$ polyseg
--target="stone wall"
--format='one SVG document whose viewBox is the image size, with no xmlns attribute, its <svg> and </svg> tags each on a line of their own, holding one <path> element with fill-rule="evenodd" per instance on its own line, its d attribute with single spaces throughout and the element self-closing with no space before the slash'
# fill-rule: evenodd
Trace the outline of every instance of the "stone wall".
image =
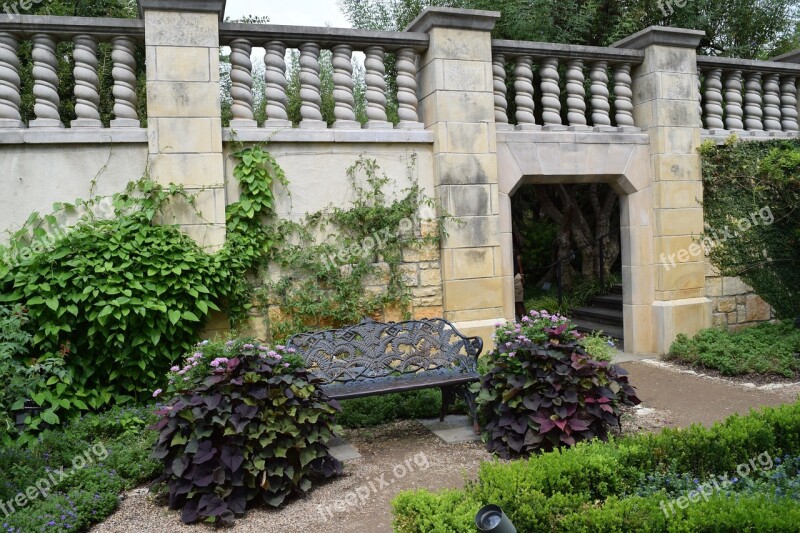
<svg viewBox="0 0 800 533">
<path fill-rule="evenodd" d="M 737 277 L 722 276 L 716 268 L 710 262 L 706 260 L 706 288 L 707 296 L 712 302 L 712 325 L 732 331 L 737 331 L 743 328 L 774 319 L 775 315 L 773 308 L 754 292 L 752 288 Z"/>
</svg>

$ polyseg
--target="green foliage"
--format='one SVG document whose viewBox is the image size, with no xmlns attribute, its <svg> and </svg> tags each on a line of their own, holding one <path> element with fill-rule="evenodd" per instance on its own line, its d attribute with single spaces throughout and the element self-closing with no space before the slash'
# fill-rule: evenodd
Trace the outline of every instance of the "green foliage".
<svg viewBox="0 0 800 533">
<path fill-rule="evenodd" d="M 485 419 L 484 436 L 488 450 L 506 459 L 566 445 L 571 446 L 582 440 L 606 437 L 609 427 L 619 425 L 620 405 L 634 405 L 639 403 L 634 389 L 629 385 L 625 371 L 606 362 L 593 360 L 577 341 L 579 335 L 565 317 L 533 311 L 530 317 L 498 327 L 494 335 L 496 346 L 487 356 L 490 369 L 473 388 L 478 393 L 477 402 Z"/>
<path fill-rule="evenodd" d="M 289 236 L 273 255 L 274 261 L 288 275 L 266 282 L 260 296 L 264 306 L 277 305 L 280 309 L 280 317 L 270 323 L 272 339 L 282 339 L 294 333 L 323 325 L 353 324 L 386 306 L 394 305 L 406 310 L 411 299 L 410 289 L 403 281 L 402 265 L 404 252 L 438 244 L 444 219 L 419 221 L 420 207 L 433 207 L 433 201 L 424 195 L 418 183 L 399 191 L 385 191 L 391 180 L 379 170 L 376 160 L 362 157 L 348 171 L 355 197 L 349 207 L 332 206 L 325 210 L 308 215 L 302 223 L 284 222 L 278 231 Z M 372 285 L 385 284 L 385 290 L 378 292 L 364 291 L 368 279 L 380 279 Z M 436 230 L 423 231 L 422 224 L 436 225 Z"/>
<path fill-rule="evenodd" d="M 753 287 L 756 293 L 773 306 L 779 318 L 789 318 L 800 314 L 800 211 L 800 180 L 797 173 L 800 168 L 800 140 L 779 140 L 754 143 L 732 140 L 720 147 L 707 141 L 701 148 L 704 188 L 704 217 L 708 229 L 704 236 L 715 242 L 709 253 L 709 257 L 725 276 L 737 276 Z"/>
<path fill-rule="evenodd" d="M 59 531 L 86 530 L 91 524 L 104 519 L 116 509 L 121 491 L 133 488 L 150 479 L 157 473 L 158 463 L 148 458 L 156 435 L 145 427 L 156 420 L 150 408 L 114 408 L 104 413 L 87 415 L 55 430 L 45 431 L 25 449 L 14 443 L 0 448 L 0 472 L 4 481 L 0 486 L 0 500 L 7 502 L 30 487 L 45 487 L 47 497 L 43 498 L 41 492 L 24 507 L 15 507 L 14 512 L 3 518 L 4 531 L 19 533 L 54 529 Z M 53 472 L 63 468 L 66 475 L 64 479 Z M 42 484 L 42 480 L 56 481 L 47 488 Z"/>
<path fill-rule="evenodd" d="M 433 418 L 438 416 L 441 404 L 441 395 L 438 390 L 430 389 L 422 389 L 422 390 L 345 400 L 341 401 L 342 411 L 337 417 L 337 422 L 345 428 L 353 428 L 374 426 L 398 420 L 407 419 Z"/>
<path fill-rule="evenodd" d="M 578 340 L 578 344 L 583 347 L 592 358 L 597 361 L 605 361 L 610 362 L 619 352 L 615 346 L 614 342 L 611 338 L 604 335 L 600 332 L 593 332 L 584 336 Z"/>
<path fill-rule="evenodd" d="M 765 323 L 736 332 L 730 332 L 713 328 L 702 330 L 691 339 L 681 333 L 674 341 L 666 358 L 699 367 L 715 369 L 726 375 L 761 374 L 776 374 L 788 377 L 794 377 L 800 369 L 800 329 L 794 327 L 790 321 L 775 323 Z"/>
<path fill-rule="evenodd" d="M 162 417 L 155 427 L 161 432 L 152 456 L 163 463 L 163 475 L 155 482 L 168 490 L 171 508 L 182 508 L 182 521 L 190 523 L 200 520 L 219 523 L 231 523 L 235 515 L 243 514 L 248 503 L 257 500 L 278 508 L 289 495 L 306 493 L 312 486 L 311 476 L 316 473 L 326 478 L 341 473 L 341 464 L 328 453 L 327 443 L 338 428 L 334 423 L 334 416 L 339 408 L 335 401 L 331 401 L 313 384 L 300 359 L 289 350 L 254 345 L 247 339 L 225 343 L 210 343 L 198 345 L 194 354 L 186 358 L 184 368 L 171 371 L 170 380 L 177 394 L 158 414 Z"/>
<path fill-rule="evenodd" d="M 177 187 L 164 188 L 144 178 L 113 198 L 115 218 L 108 220 L 82 218 L 67 232 L 51 225 L 52 217 L 44 217 L 34 224 L 34 235 L 46 230 L 61 235 L 47 249 L 23 258 L 15 267 L 0 272 L 1 302 L 25 305 L 33 336 L 31 357 L 45 360 L 62 357 L 67 374 L 49 377 L 45 386 L 30 396 L 37 404 L 46 408 L 44 422 L 57 423 L 59 418 L 46 413 L 71 413 L 145 398 L 144 394 L 178 355 L 191 347 L 197 330 L 210 310 L 218 310 L 217 302 L 227 295 L 228 273 L 217 257 L 207 254 L 175 226 L 155 224 L 155 220 L 167 202 L 176 202 L 183 198 L 192 203 Z M 20 235 L 12 246 L 20 247 L 24 241 Z M 69 209 L 75 206 L 55 206 L 62 209 Z"/>
<path fill-rule="evenodd" d="M 487 502 L 500 505 L 519 531 L 702 531 L 781 530 L 794 528 L 790 521 L 800 518 L 800 503 L 777 494 L 778 480 L 762 486 L 764 490 L 744 490 L 737 494 L 716 493 L 707 501 L 699 501 L 667 518 L 660 504 L 669 502 L 669 493 L 657 491 L 650 493 L 640 490 L 650 482 L 647 478 L 674 472 L 701 479 L 716 475 L 736 475 L 737 467 L 767 452 L 773 457 L 796 456 L 800 450 L 800 407 L 800 403 L 751 413 L 747 416 L 736 415 L 709 428 L 694 426 L 684 429 L 667 429 L 658 434 L 641 434 L 605 443 L 594 441 L 512 462 L 482 464 L 476 482 L 468 484 L 465 489 L 434 494 L 427 491 L 403 492 L 394 500 L 395 530 L 402 533 L 460 531 L 471 530 L 476 511 Z"/>
</svg>

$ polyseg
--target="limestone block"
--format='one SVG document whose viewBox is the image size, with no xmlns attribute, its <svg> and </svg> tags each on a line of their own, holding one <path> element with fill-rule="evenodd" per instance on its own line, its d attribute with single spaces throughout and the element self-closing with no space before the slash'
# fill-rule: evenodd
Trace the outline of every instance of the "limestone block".
<svg viewBox="0 0 800 533">
<path fill-rule="evenodd" d="M 473 123 L 448 121 L 446 125 L 445 132 L 445 138 L 441 143 L 439 147 L 441 151 L 452 153 L 462 153 L 466 154 L 490 152 L 492 143 L 490 139 L 488 123 Z"/>
<path fill-rule="evenodd" d="M 698 180 L 696 181 L 660 181 L 654 185 L 655 199 L 655 205 L 664 208 L 696 208 L 700 206 L 702 201 L 702 182 Z"/>
<path fill-rule="evenodd" d="M 490 183 L 497 183 L 497 161 L 495 154 L 463 154 L 441 153 L 434 155 L 434 180 L 437 185 L 448 185 Z"/>
<path fill-rule="evenodd" d="M 632 85 L 632 102 L 635 107 L 649 102 L 658 98 L 658 84 L 657 73 L 651 71 L 639 76 L 634 77 Z M 647 128 L 651 123 L 637 124 Z"/>
<path fill-rule="evenodd" d="M 430 32 L 430 45 L 422 61 L 423 65 L 434 59 L 440 58 L 444 59 L 483 62 L 491 62 L 492 53 L 490 36 L 489 32 L 469 30 L 454 28 L 433 28 Z"/>
<path fill-rule="evenodd" d="M 480 248 L 457 248 L 452 250 L 453 262 L 453 275 L 450 279 L 462 279 L 487 278 L 495 276 L 494 251 L 499 249 L 499 247 L 482 247 Z"/>
<path fill-rule="evenodd" d="M 181 226 L 181 231 L 191 238 L 207 251 L 212 252 L 219 250 L 225 243 L 226 228 L 224 224 L 207 224 L 205 225 L 197 225 Z"/>
<path fill-rule="evenodd" d="M 163 11 L 146 11 L 145 16 L 145 45 L 159 46 L 194 47 L 219 48 L 219 16 L 214 13 L 194 13 Z"/>
<path fill-rule="evenodd" d="M 656 209 L 655 216 L 655 230 L 657 236 L 675 236 L 686 235 L 699 236 L 704 230 L 703 210 L 700 208 L 680 208 L 678 209 Z"/>
<path fill-rule="evenodd" d="M 426 127 L 438 122 L 447 121 L 473 123 L 494 121 L 494 98 L 492 92 L 461 91 L 437 91 L 420 99 L 419 106 L 421 117 Z"/>
<path fill-rule="evenodd" d="M 152 158 L 150 172 L 153 179 L 164 185 L 171 183 L 181 184 L 188 188 L 222 187 L 224 179 L 223 168 L 223 156 L 220 152 L 210 154 L 162 154 Z"/>
<path fill-rule="evenodd" d="M 403 261 L 407 263 L 417 263 L 421 261 L 435 261 L 439 259 L 439 250 L 435 245 L 429 244 L 416 247 L 407 248 L 403 250 Z"/>
<path fill-rule="evenodd" d="M 716 299 L 716 308 L 717 312 L 722 313 L 729 313 L 737 310 L 736 299 L 731 297 L 724 297 Z"/>
<path fill-rule="evenodd" d="M 737 277 L 723 277 L 722 281 L 723 291 L 723 295 L 728 296 L 748 293 L 752 292 L 752 288 Z"/>
<path fill-rule="evenodd" d="M 414 307 L 422 307 L 443 306 L 443 298 L 441 294 L 436 296 L 424 297 L 417 298 L 413 298 L 412 302 Z"/>
<path fill-rule="evenodd" d="M 694 102 L 696 105 L 696 74 L 690 73 L 657 72 L 658 97 L 665 100 L 681 100 Z"/>
<path fill-rule="evenodd" d="M 445 225 L 447 232 L 447 236 L 444 240 L 443 247 L 448 248 L 472 248 L 488 246 L 499 246 L 499 216 L 488 216 L 482 217 L 476 216 L 474 217 L 460 217 L 457 222 L 453 220 L 448 220 Z"/>
<path fill-rule="evenodd" d="M 481 185 L 462 185 L 444 186 L 440 187 L 442 193 L 442 199 L 448 213 L 453 216 L 457 217 L 464 216 L 487 216 L 492 214 L 491 195 L 491 186 L 485 184 Z"/>
<path fill-rule="evenodd" d="M 678 48 L 662 45 L 653 45 L 645 48 L 645 57 L 643 62 L 636 71 L 644 73 L 653 72 L 662 72 L 686 74 L 692 75 L 697 73 L 695 50 L 683 48 Z"/>
<path fill-rule="evenodd" d="M 621 227 L 653 226 L 654 223 L 653 214 L 653 192 L 651 187 L 638 192 L 620 197 L 620 223 Z"/>
<path fill-rule="evenodd" d="M 469 322 L 487 320 L 496 320 L 501 309 L 495 308 L 486 308 L 482 309 L 473 309 L 469 310 L 448 312 L 449 318 L 447 319 L 456 322 Z"/>
<path fill-rule="evenodd" d="M 384 306 L 383 313 L 383 322 L 399 322 L 404 320 L 404 313 L 406 310 L 401 306 L 396 304 Z"/>
<path fill-rule="evenodd" d="M 737 322 L 739 323 L 743 323 L 747 321 L 746 317 L 747 313 L 746 306 L 744 305 L 737 305 Z"/>
<path fill-rule="evenodd" d="M 444 91 L 469 91 L 488 92 L 493 90 L 493 80 L 491 77 L 487 78 L 487 71 L 485 62 L 475 61 L 453 60 L 445 59 L 440 62 L 443 70 Z"/>
<path fill-rule="evenodd" d="M 418 265 L 414 264 L 403 264 L 399 266 L 399 268 L 401 274 L 402 282 L 405 286 L 416 287 L 419 285 L 419 276 Z"/>
<path fill-rule="evenodd" d="M 622 245 L 622 264 L 632 266 L 652 265 L 654 261 L 653 247 L 654 249 L 653 231 L 652 226 L 635 226 L 621 228 Z"/>
<path fill-rule="evenodd" d="M 151 138 L 151 153 L 221 153 L 222 149 L 221 126 L 221 120 L 212 118 L 150 118 L 149 121 L 155 125 L 151 130 L 155 132 L 155 139 Z"/>
<path fill-rule="evenodd" d="M 661 99 L 655 101 L 653 106 L 655 124 L 659 126 L 672 126 L 696 128 L 702 127 L 701 118 L 698 109 L 698 105 L 696 100 L 669 100 Z"/>
<path fill-rule="evenodd" d="M 441 286 L 442 281 L 441 272 L 439 269 L 427 269 L 419 271 L 420 277 L 420 286 Z"/>
<path fill-rule="evenodd" d="M 653 272 L 656 267 L 650 265 L 630 266 L 623 263 L 622 270 L 622 277 L 624 290 L 623 295 L 623 302 L 627 304 L 636 305 L 649 305 L 654 300 L 654 276 Z"/>
<path fill-rule="evenodd" d="M 440 304 L 439 306 L 415 307 L 412 315 L 414 320 L 417 320 L 429 318 L 443 318 L 444 314 L 443 308 Z"/>
<path fill-rule="evenodd" d="M 660 126 L 658 127 L 650 128 L 651 142 L 651 153 L 656 154 L 693 154 L 699 161 L 699 155 L 695 153 L 701 143 L 700 134 L 700 129 L 693 127 L 676 127 L 670 126 L 664 127 Z"/>
<path fill-rule="evenodd" d="M 484 344 L 482 354 L 488 354 L 494 347 L 494 342 L 492 338 L 492 334 L 495 328 L 494 328 L 493 324 L 483 325 L 484 321 L 477 321 L 473 323 L 461 323 L 454 320 L 454 324 L 461 333 L 467 336 L 476 336 L 482 338 Z"/>
<path fill-rule="evenodd" d="M 150 82 L 147 87 L 148 107 L 148 114 L 149 118 L 170 117 L 217 117 L 221 116 L 219 85 L 214 83 L 180 82 Z M 190 130 L 183 134 L 191 134 Z"/>
<path fill-rule="evenodd" d="M 706 277 L 719 277 L 720 273 L 719 269 L 712 263 L 710 259 L 706 258 Z"/>
<path fill-rule="evenodd" d="M 384 262 L 373 264 L 375 271 L 364 278 L 364 283 L 367 285 L 384 285 L 388 284 L 390 275 L 389 265 Z M 401 267 L 405 265 L 401 265 Z"/>
<path fill-rule="evenodd" d="M 652 156 L 652 168 L 655 181 L 668 180 L 701 181 L 702 177 L 701 164 L 700 158 L 693 154 L 657 154 Z"/>
<path fill-rule="evenodd" d="M 501 233 L 512 233 L 512 211 L 510 198 L 508 194 L 500 193 L 498 194 L 499 204 L 500 228 Z"/>
<path fill-rule="evenodd" d="M 209 49 L 204 47 L 166 46 L 148 46 L 148 53 L 151 49 L 154 55 L 152 61 L 148 63 L 148 81 L 200 82 L 212 82 L 211 68 L 212 64 L 209 61 Z M 218 77 L 218 53 L 215 57 L 216 74 Z"/>
<path fill-rule="evenodd" d="M 726 328 L 728 324 L 727 321 L 727 314 L 714 313 L 712 316 L 712 327 L 719 328 Z"/>
<path fill-rule="evenodd" d="M 655 102 L 653 99 L 649 99 L 638 103 L 633 107 L 632 114 L 634 123 L 640 127 L 647 129 L 655 125 Z"/>
<path fill-rule="evenodd" d="M 705 281 L 704 268 L 702 262 L 688 262 L 682 263 L 668 269 L 662 265 L 657 268 L 657 288 L 662 291 L 667 290 L 675 290 L 705 288 Z"/>
<path fill-rule="evenodd" d="M 514 285 L 515 281 L 512 275 L 502 276 L 503 290 L 503 305 L 502 314 L 506 319 L 510 320 L 514 319 L 516 312 L 516 305 L 514 291 Z"/>
<path fill-rule="evenodd" d="M 765 321 L 770 319 L 771 310 L 769 305 L 762 298 L 757 295 L 747 295 L 745 304 L 746 308 L 745 320 L 749 322 L 752 321 Z"/>
<path fill-rule="evenodd" d="M 666 353 L 677 335 L 681 333 L 692 336 L 701 329 L 710 327 L 712 314 L 711 301 L 706 298 L 693 298 L 684 300 L 664 301 L 656 301 L 653 305 L 653 314 L 655 337 L 655 346 L 657 353 Z"/>
<path fill-rule="evenodd" d="M 227 315 L 220 311 L 210 311 L 204 326 L 206 330 L 225 330 L 230 329 L 230 321 Z"/>
<path fill-rule="evenodd" d="M 722 278 L 718 277 L 706 277 L 706 290 L 707 296 L 714 297 L 722 295 Z"/>
<path fill-rule="evenodd" d="M 503 306 L 502 289 L 502 278 L 483 278 L 468 280 L 453 280 L 444 282 L 444 298 L 446 303 L 445 307 L 447 311 L 453 311 Z"/>
<path fill-rule="evenodd" d="M 630 194 L 647 189 L 652 186 L 651 165 L 649 149 L 646 145 L 635 145 L 623 174 L 618 179 L 617 184 L 626 194 Z M 610 169 L 606 171 L 609 173 Z"/>
<path fill-rule="evenodd" d="M 625 351 L 636 354 L 649 354 L 654 353 L 653 320 L 653 315 L 650 304 L 642 305 L 623 304 L 623 317 L 625 344 Z"/>
<path fill-rule="evenodd" d="M 738 320 L 738 315 L 736 311 L 727 314 L 727 320 L 729 325 L 736 324 Z"/>
<path fill-rule="evenodd" d="M 672 266 L 672 263 L 684 263 L 688 261 L 699 261 L 703 256 L 702 250 L 693 256 L 690 250 L 690 246 L 698 241 L 692 235 L 681 235 L 679 236 L 666 236 L 655 238 L 656 259 L 659 264 Z M 696 253 L 699 245 L 691 250 Z"/>
</svg>

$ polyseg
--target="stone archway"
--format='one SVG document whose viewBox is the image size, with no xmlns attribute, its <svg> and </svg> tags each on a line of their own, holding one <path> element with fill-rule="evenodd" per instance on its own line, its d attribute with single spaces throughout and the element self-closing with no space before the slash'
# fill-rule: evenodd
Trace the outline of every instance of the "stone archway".
<svg viewBox="0 0 800 533">
<path fill-rule="evenodd" d="M 511 196 L 522 184 L 545 184 L 608 183 L 620 195 L 624 333 L 626 350 L 635 353 L 653 353 L 655 349 L 653 310 L 655 298 L 655 256 L 653 248 L 654 205 L 650 174 L 650 154 L 647 135 L 631 135 L 585 136 L 574 133 L 539 133 L 521 134 L 515 131 L 512 141 L 497 144 L 500 207 L 501 252 L 506 263 L 512 263 Z M 513 278 L 507 275 L 503 279 L 504 310 L 513 309 Z"/>
</svg>

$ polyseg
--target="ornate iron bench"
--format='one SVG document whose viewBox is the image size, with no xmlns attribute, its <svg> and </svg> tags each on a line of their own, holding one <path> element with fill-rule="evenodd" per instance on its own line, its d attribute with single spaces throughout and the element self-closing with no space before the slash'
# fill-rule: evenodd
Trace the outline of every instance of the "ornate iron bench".
<svg viewBox="0 0 800 533">
<path fill-rule="evenodd" d="M 457 393 L 462 394 L 471 414 L 473 425 L 477 428 L 475 394 L 470 392 L 468 385 L 478 380 L 477 359 L 484 347 L 481 337 L 466 337 L 445 319 L 427 319 L 394 323 L 381 323 L 366 319 L 357 325 L 331 330 L 297 334 L 287 340 L 287 347 L 295 348 L 304 359 L 311 374 L 322 382 L 321 388 L 331 398 L 339 400 L 407 391 L 426 388 L 440 388 L 442 392 L 441 421 Z"/>
</svg>

